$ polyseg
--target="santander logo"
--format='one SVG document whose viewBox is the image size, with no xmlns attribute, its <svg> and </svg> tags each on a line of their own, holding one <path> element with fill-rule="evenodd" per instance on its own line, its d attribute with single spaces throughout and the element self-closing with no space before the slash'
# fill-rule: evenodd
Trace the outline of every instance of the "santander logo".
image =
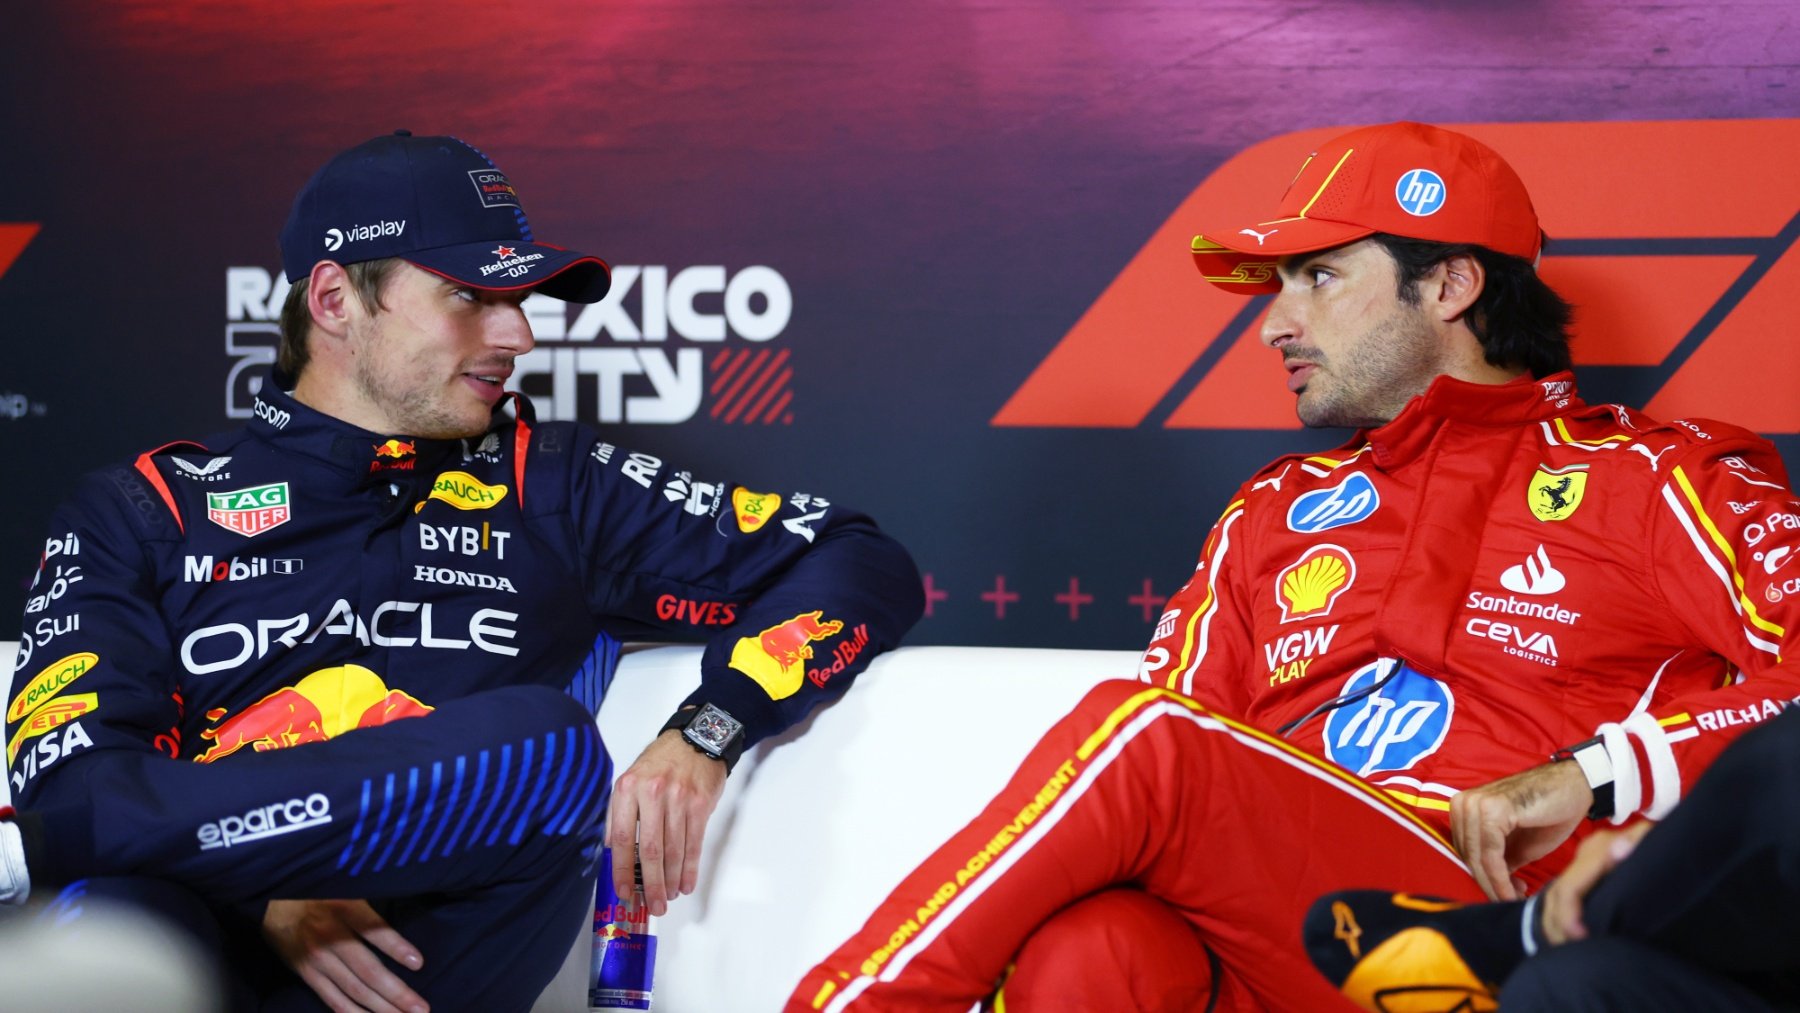
<svg viewBox="0 0 1800 1013">
<path fill-rule="evenodd" d="M 1551 564 L 1544 547 L 1540 544 L 1535 553 L 1523 563 L 1507 568 L 1501 575 L 1500 582 L 1504 588 L 1515 593 L 1537 596 L 1554 594 L 1566 586 L 1565 576 Z"/>
</svg>

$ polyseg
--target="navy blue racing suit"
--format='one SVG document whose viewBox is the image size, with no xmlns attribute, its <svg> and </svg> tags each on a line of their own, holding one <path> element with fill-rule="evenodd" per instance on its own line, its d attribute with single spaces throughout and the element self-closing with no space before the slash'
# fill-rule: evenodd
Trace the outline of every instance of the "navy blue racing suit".
<svg viewBox="0 0 1800 1013">
<path fill-rule="evenodd" d="M 393 897 L 386 914 L 428 959 L 408 984 L 472 1009 L 526 1005 L 561 962 L 586 906 L 612 769 L 591 717 L 610 679 L 619 637 L 707 635 L 700 686 L 687 703 L 716 705 L 743 722 L 749 744 L 780 731 L 843 690 L 877 652 L 893 647 L 922 611 L 920 580 L 907 552 L 862 515 L 809 494 L 782 496 L 699 479 L 651 457 L 612 446 L 578 423 L 534 424 L 521 397 L 480 438 L 436 440 L 369 433 L 309 409 L 267 383 L 244 427 L 205 444 L 174 444 L 86 477 L 56 514 L 28 603 L 6 720 L 8 778 L 28 828 L 34 892 L 94 877 L 148 878 L 256 918 L 270 897 Z"/>
</svg>

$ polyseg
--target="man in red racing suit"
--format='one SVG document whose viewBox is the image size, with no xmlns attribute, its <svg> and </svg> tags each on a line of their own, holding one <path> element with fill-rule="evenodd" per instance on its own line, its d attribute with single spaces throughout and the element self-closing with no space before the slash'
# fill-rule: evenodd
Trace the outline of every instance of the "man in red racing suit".
<svg viewBox="0 0 1800 1013">
<path fill-rule="evenodd" d="M 1320 149 L 1292 184 L 1279 213 L 1242 231 L 1208 230 L 1194 244 L 1203 275 L 1230 289 L 1277 292 L 1261 337 L 1284 356 L 1305 423 L 1362 427 L 1341 449 L 1279 459 L 1245 482 L 1208 535 L 1197 568 L 1157 623 L 1137 682 L 1102 683 L 1047 734 L 988 808 L 904 880 L 859 931 L 799 983 L 789 1010 L 963 1010 L 995 992 L 1005 1009 L 1348 1008 L 1308 963 L 1298 938 L 1303 913 L 1321 892 L 1365 885 L 1467 899 L 1533 890 L 1564 866 L 1588 818 L 1660 817 L 1736 734 L 1775 715 L 1800 692 L 1794 628 L 1800 624 L 1800 511 L 1773 446 L 1743 429 L 1710 421 L 1663 423 L 1578 399 L 1561 336 L 1568 308 L 1534 277 L 1541 236 L 1524 187 L 1493 151 L 1467 137 L 1413 123 L 1355 130 Z"/>
</svg>

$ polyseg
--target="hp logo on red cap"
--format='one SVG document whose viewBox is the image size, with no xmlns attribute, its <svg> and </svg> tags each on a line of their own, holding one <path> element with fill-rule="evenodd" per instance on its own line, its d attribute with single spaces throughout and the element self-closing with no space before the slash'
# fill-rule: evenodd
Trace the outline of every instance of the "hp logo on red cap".
<svg viewBox="0 0 1800 1013">
<path fill-rule="evenodd" d="M 1446 188 L 1440 176 L 1428 169 L 1413 169 L 1403 174 L 1396 183 L 1395 196 L 1402 209 L 1409 214 L 1422 217 L 1432 215 L 1442 208 L 1446 197 Z"/>
</svg>

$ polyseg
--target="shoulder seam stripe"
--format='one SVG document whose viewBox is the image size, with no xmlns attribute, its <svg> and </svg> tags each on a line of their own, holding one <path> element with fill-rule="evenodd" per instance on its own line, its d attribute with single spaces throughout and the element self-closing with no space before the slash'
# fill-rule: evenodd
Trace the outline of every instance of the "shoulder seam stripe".
<svg viewBox="0 0 1800 1013">
<path fill-rule="evenodd" d="M 180 532 L 185 536 L 185 524 L 171 492 L 166 483 L 152 461 L 153 455 L 178 444 L 171 443 L 141 454 L 135 464 L 136 470 L 140 472 L 159 493 L 174 519 Z"/>
</svg>

